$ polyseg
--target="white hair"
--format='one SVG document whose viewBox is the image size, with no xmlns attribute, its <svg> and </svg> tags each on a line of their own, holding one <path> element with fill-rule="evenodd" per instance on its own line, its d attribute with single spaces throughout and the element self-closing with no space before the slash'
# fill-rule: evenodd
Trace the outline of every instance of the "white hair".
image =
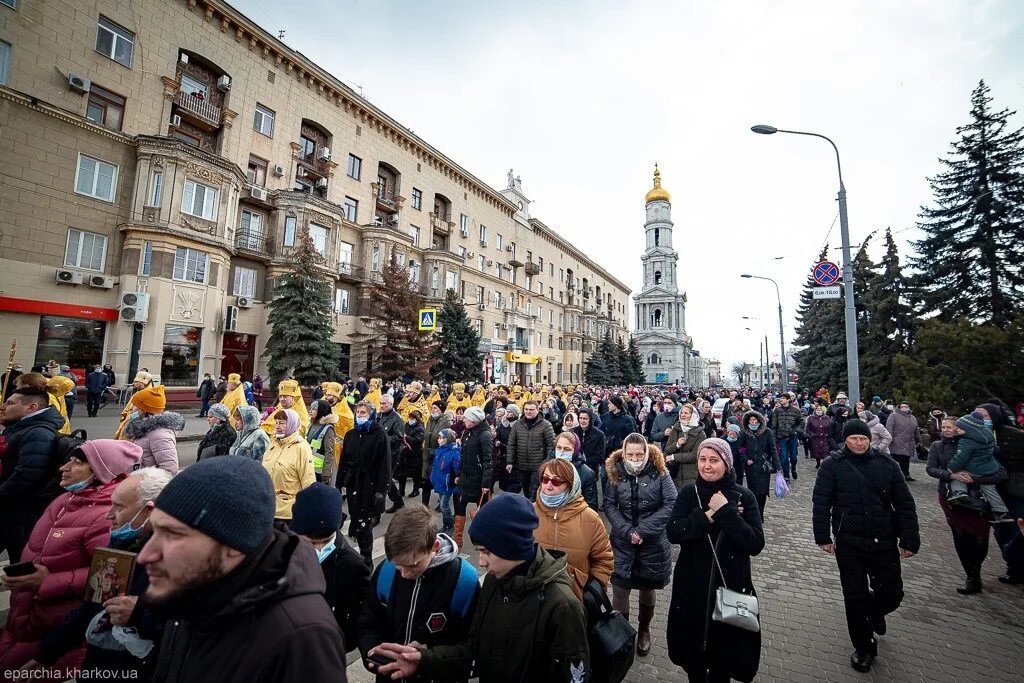
<svg viewBox="0 0 1024 683">
<path fill-rule="evenodd" d="M 165 470 L 155 467 L 146 467 L 131 472 L 129 476 L 136 477 L 140 480 L 138 483 L 138 499 L 140 504 L 144 505 L 157 497 L 171 479 L 173 475 Z"/>
</svg>

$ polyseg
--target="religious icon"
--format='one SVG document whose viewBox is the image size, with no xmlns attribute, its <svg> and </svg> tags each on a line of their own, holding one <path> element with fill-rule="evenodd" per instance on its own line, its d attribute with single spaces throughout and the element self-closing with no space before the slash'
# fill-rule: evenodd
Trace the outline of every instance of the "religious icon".
<svg viewBox="0 0 1024 683">
<path fill-rule="evenodd" d="M 113 597 L 121 596 L 126 594 L 131 583 L 136 561 L 136 554 L 109 548 L 98 548 L 95 552 L 91 563 L 89 576 L 86 589 L 85 600 L 101 604 Z"/>
</svg>

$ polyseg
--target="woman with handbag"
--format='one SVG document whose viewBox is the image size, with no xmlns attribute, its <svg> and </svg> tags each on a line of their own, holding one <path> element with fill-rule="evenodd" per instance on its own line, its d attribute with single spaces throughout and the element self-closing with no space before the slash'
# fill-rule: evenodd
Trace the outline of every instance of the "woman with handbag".
<svg viewBox="0 0 1024 683">
<path fill-rule="evenodd" d="M 767 497 L 772 487 L 773 475 L 782 469 L 774 435 L 767 425 L 764 417 L 756 411 L 749 411 L 743 415 L 741 423 L 742 429 L 737 446 L 740 452 L 745 452 L 745 461 L 743 471 L 745 475 L 746 485 L 756 498 L 757 505 L 763 518 Z"/>
<path fill-rule="evenodd" d="M 684 668 L 691 682 L 752 681 L 758 671 L 761 647 L 760 626 L 755 592 L 751 577 L 750 558 L 759 554 L 764 547 L 764 535 L 755 497 L 750 491 L 736 484 L 731 449 L 724 440 L 713 438 L 704 441 L 698 455 L 698 479 L 679 492 L 667 529 L 668 540 L 681 546 L 674 572 L 672 596 L 667 625 L 668 652 L 672 662 Z"/>
<path fill-rule="evenodd" d="M 614 568 L 611 579 L 613 607 L 627 617 L 630 611 L 630 594 L 635 588 L 639 593 L 639 621 L 636 655 L 647 656 L 651 646 L 650 624 L 653 618 L 657 591 L 667 586 L 671 570 L 671 547 L 665 533 L 665 527 L 676 500 L 677 490 L 669 473 L 661 450 L 651 444 L 640 434 L 634 432 L 624 438 L 622 448 L 613 452 L 606 462 L 608 478 L 603 505 L 604 512 L 610 524 L 610 536 L 614 553 Z"/>
</svg>

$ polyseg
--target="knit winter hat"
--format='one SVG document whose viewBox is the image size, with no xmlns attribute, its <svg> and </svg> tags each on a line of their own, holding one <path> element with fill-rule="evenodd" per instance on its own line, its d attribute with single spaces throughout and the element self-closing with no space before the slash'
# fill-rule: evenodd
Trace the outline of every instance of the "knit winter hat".
<svg viewBox="0 0 1024 683">
<path fill-rule="evenodd" d="M 537 552 L 534 531 L 540 523 L 532 502 L 520 495 L 504 494 L 497 497 L 480 507 L 469 529 L 470 538 L 475 545 L 485 548 L 493 554 L 503 559 L 511 561 L 531 561 Z"/>
<path fill-rule="evenodd" d="M 165 389 L 163 385 L 156 386 L 148 386 L 137 392 L 131 397 L 131 402 L 136 408 L 148 414 L 158 414 L 164 412 L 166 405 Z"/>
<path fill-rule="evenodd" d="M 979 411 L 973 411 L 971 414 L 960 417 L 956 421 L 956 426 L 966 432 L 975 429 L 985 429 L 984 417 Z"/>
<path fill-rule="evenodd" d="M 732 432 L 739 435 L 742 431 L 740 426 L 736 424 L 730 423 L 727 427 L 727 431 Z"/>
<path fill-rule="evenodd" d="M 726 464 L 729 470 L 733 470 L 733 458 L 731 448 L 727 442 L 722 439 L 713 437 L 706 439 L 700 443 L 698 452 L 705 448 L 712 448 Z"/>
<path fill-rule="evenodd" d="M 221 403 L 217 403 L 210 406 L 208 413 L 212 416 L 220 420 L 225 422 L 230 419 L 230 412 L 227 406 Z"/>
<path fill-rule="evenodd" d="M 289 529 L 297 534 L 308 536 L 314 538 L 324 538 L 337 531 L 340 527 L 343 521 L 341 492 L 336 487 L 317 482 L 299 492 L 295 497 L 292 509 L 292 519 L 289 523 Z"/>
<path fill-rule="evenodd" d="M 465 420 L 477 423 L 483 422 L 486 418 L 486 416 L 482 408 L 474 406 L 466 409 L 464 416 Z"/>
<path fill-rule="evenodd" d="M 620 412 L 625 410 L 624 401 L 618 396 L 609 396 L 609 401 L 616 406 L 616 407 Z"/>
<path fill-rule="evenodd" d="M 453 445 L 458 438 L 456 434 L 452 429 L 448 428 L 444 428 L 438 432 L 439 437 L 445 440 L 446 444 Z"/>
<path fill-rule="evenodd" d="M 84 443 L 78 448 L 90 466 L 96 479 L 103 483 L 108 483 L 132 470 L 140 461 L 143 451 L 142 447 L 130 441 L 110 439 L 94 439 Z"/>
<path fill-rule="evenodd" d="M 223 544 L 246 553 L 254 551 L 272 530 L 276 505 L 273 485 L 269 474 L 261 462 L 244 457 L 221 457 L 202 460 L 175 475 L 155 500 L 155 506 L 172 517 Z"/>
<path fill-rule="evenodd" d="M 844 441 L 848 437 L 854 435 L 860 435 L 871 439 L 871 432 L 869 426 L 862 420 L 855 418 L 851 418 L 844 423 L 842 434 Z"/>
</svg>

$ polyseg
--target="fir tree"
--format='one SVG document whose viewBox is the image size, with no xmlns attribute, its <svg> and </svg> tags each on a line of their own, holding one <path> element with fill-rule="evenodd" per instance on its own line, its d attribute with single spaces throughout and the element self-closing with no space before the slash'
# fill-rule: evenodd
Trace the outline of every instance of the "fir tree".
<svg viewBox="0 0 1024 683">
<path fill-rule="evenodd" d="M 432 373 L 434 379 L 441 379 L 448 382 L 473 382 L 481 380 L 483 375 L 483 355 L 479 349 L 481 337 L 471 323 L 463 303 L 454 290 L 448 289 L 445 300 L 438 314 L 438 323 L 441 329 L 436 336 L 439 343 L 439 356 Z"/>
<path fill-rule="evenodd" d="M 308 234 L 304 234 L 296 251 L 295 269 L 282 277 L 274 288 L 268 319 L 272 331 L 262 356 L 269 358 L 268 371 L 273 385 L 286 378 L 293 377 L 302 385 L 314 385 L 336 376 L 339 362 L 338 346 L 331 341 L 334 333 L 331 307 L 333 298 L 329 279 L 320 268 L 324 261 L 322 256 L 316 251 Z"/>
<path fill-rule="evenodd" d="M 606 330 L 605 334 L 598 346 L 596 354 L 600 355 L 607 373 L 608 380 L 608 384 L 615 385 L 619 385 L 623 383 L 622 370 L 616 350 L 615 342 L 613 341 L 610 330 Z"/>
<path fill-rule="evenodd" d="M 628 359 L 627 367 L 628 369 L 629 383 L 634 384 L 642 384 L 646 382 L 646 378 L 643 363 L 643 358 L 638 346 L 637 342 L 634 336 L 630 335 L 629 341 L 627 349 Z"/>
<path fill-rule="evenodd" d="M 862 337 L 861 354 L 861 383 L 866 393 L 890 396 L 901 380 L 896 375 L 893 360 L 896 355 L 905 353 L 912 337 L 913 314 L 906 300 L 906 282 L 902 272 L 898 250 L 889 228 L 885 235 L 886 252 L 880 263 L 881 271 L 871 280 L 866 302 L 868 325 Z"/>
<path fill-rule="evenodd" d="M 846 365 L 843 300 L 813 300 L 813 288 L 817 286 L 810 273 L 802 293 L 797 313 L 798 320 L 794 345 L 800 349 L 793 354 L 800 369 L 801 384 L 814 388 L 826 383 L 831 387 L 845 386 L 847 378 Z M 827 259 L 827 248 L 823 248 L 818 260 Z"/>
<path fill-rule="evenodd" d="M 381 271 L 379 280 L 371 287 L 365 313 L 360 316 L 367 331 L 353 333 L 353 337 L 364 346 L 367 372 L 387 378 L 408 377 L 428 379 L 431 367 L 437 362 L 438 345 L 432 334 L 418 331 L 419 310 L 425 307 L 424 297 L 415 289 L 405 268 L 399 265 L 393 253 L 388 263 Z"/>
<path fill-rule="evenodd" d="M 614 340 L 613 345 L 615 360 L 619 373 L 620 383 L 625 385 L 633 383 L 632 376 L 629 365 L 629 355 L 625 344 L 620 337 Z"/>
<path fill-rule="evenodd" d="M 945 170 L 930 179 L 934 207 L 922 207 L 918 226 L 926 235 L 913 245 L 917 253 L 910 262 L 919 274 L 914 278 L 915 288 L 921 297 L 920 310 L 921 314 L 940 313 L 946 318 L 961 315 L 971 320 L 1004 327 L 1019 307 L 1024 281 L 1024 173 L 1024 129 L 1008 129 L 1010 116 L 1016 113 L 1007 109 L 992 111 L 989 89 L 983 79 L 973 92 L 970 123 L 957 128 L 949 157 L 939 160 Z"/>
<path fill-rule="evenodd" d="M 604 385 L 606 386 L 611 384 L 609 370 L 603 356 L 599 351 L 594 351 L 588 358 L 584 365 L 584 371 L 585 381 L 589 384 Z"/>
</svg>

